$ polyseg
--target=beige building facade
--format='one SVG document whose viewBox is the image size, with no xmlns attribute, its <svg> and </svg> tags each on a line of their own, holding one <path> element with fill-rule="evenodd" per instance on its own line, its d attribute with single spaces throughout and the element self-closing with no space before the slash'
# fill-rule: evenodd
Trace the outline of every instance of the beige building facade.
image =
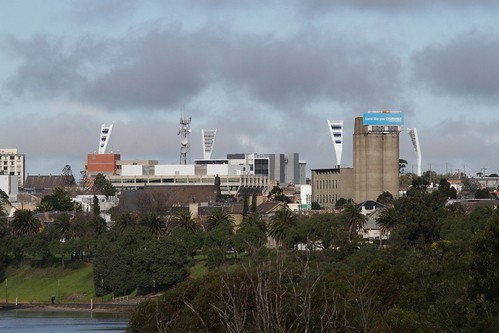
<svg viewBox="0 0 499 333">
<path fill-rule="evenodd" d="M 336 203 L 340 198 L 349 199 L 353 198 L 353 175 L 354 173 L 352 168 L 332 168 L 328 169 L 311 169 L 312 187 L 312 202 L 318 202 L 324 209 L 334 209 Z"/>
</svg>

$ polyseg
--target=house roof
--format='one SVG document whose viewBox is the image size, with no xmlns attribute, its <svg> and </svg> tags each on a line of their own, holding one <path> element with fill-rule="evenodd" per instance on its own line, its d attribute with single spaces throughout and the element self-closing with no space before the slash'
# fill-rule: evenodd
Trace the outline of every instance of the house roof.
<svg viewBox="0 0 499 333">
<path fill-rule="evenodd" d="M 58 175 L 40 175 L 34 176 L 28 175 L 24 184 L 24 189 L 37 189 L 41 190 L 48 189 L 53 189 L 57 187 L 61 187 L 62 188 L 68 185 L 68 176 Z M 74 184 L 74 177 L 73 182 Z"/>
<path fill-rule="evenodd" d="M 174 186 L 148 186 L 143 189 L 145 190 L 122 190 L 120 198 L 120 208 L 127 211 L 138 211 L 145 208 L 144 206 L 154 205 L 157 207 L 161 207 L 168 208 L 177 206 L 186 206 L 192 203 L 209 202 L 213 202 L 217 201 L 217 186 L 213 185 L 176 185 Z"/>
<path fill-rule="evenodd" d="M 386 208 L 387 206 L 378 202 L 371 200 L 366 200 L 356 205 L 357 208 L 362 207 L 366 210 L 372 210 L 378 208 Z"/>
<path fill-rule="evenodd" d="M 263 214 L 267 214 L 273 211 L 280 209 L 280 207 L 285 207 L 287 206 L 283 203 L 279 201 L 267 201 L 265 202 L 264 202 L 257 207 L 257 213 Z"/>
</svg>

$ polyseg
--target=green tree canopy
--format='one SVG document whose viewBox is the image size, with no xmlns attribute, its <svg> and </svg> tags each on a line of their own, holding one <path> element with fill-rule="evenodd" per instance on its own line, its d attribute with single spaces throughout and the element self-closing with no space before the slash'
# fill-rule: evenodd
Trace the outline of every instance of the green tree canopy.
<svg viewBox="0 0 499 333">
<path fill-rule="evenodd" d="M 38 208 L 39 211 L 49 211 L 46 209 L 50 209 L 56 211 L 66 211 L 81 210 L 81 206 L 78 204 L 72 201 L 68 194 L 60 187 L 56 187 L 52 194 L 43 197 L 40 204 Z"/>
<path fill-rule="evenodd" d="M 293 212 L 286 208 L 282 208 L 276 212 L 271 218 L 268 230 L 269 235 L 275 240 L 277 244 L 281 244 L 282 246 L 282 241 L 286 236 L 290 229 L 296 224 L 297 220 L 297 216 Z"/>
<path fill-rule="evenodd" d="M 349 238 L 350 242 L 357 233 L 364 225 L 366 223 L 367 219 L 365 215 L 361 213 L 361 208 L 357 206 L 352 202 L 345 205 L 342 211 L 342 214 L 346 220 L 348 226 L 349 234 Z"/>
<path fill-rule="evenodd" d="M 21 209 L 14 212 L 14 216 L 11 222 L 11 227 L 13 232 L 15 236 L 20 237 L 26 235 L 33 235 L 39 232 L 41 225 L 40 221 L 34 216 L 32 211 L 25 209 Z"/>
<path fill-rule="evenodd" d="M 112 184 L 102 173 L 98 173 L 95 177 L 93 183 L 93 188 L 94 192 L 102 194 L 106 196 L 107 197 L 116 195 L 116 190 L 114 186 Z"/>
</svg>

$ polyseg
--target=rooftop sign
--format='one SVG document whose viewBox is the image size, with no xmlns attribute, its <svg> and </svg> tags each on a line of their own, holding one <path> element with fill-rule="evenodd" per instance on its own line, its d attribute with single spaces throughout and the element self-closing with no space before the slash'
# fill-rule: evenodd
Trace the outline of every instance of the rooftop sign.
<svg viewBox="0 0 499 333">
<path fill-rule="evenodd" d="M 404 126 L 404 114 L 399 112 L 397 113 L 393 112 L 393 113 L 385 111 L 381 111 L 379 112 L 369 112 L 363 114 L 363 125 L 385 125 Z"/>
</svg>

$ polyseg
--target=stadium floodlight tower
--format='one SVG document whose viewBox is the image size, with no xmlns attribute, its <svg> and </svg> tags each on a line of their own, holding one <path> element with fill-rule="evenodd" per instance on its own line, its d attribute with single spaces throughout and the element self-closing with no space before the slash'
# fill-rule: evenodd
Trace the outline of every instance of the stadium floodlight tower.
<svg viewBox="0 0 499 333">
<path fill-rule="evenodd" d="M 418 135 L 416 127 L 412 129 L 408 128 L 409 135 L 411 139 L 413 146 L 415 152 L 417 157 L 417 176 L 420 177 L 422 176 L 422 156 L 420 148 L 419 140 Z"/>
<path fill-rule="evenodd" d="M 341 164 L 342 153 L 343 141 L 342 136 L 343 138 L 343 120 L 327 120 L 331 136 L 333 142 L 333 146 L 335 150 L 337 167 L 339 168 Z"/>
<path fill-rule="evenodd" d="M 113 124 L 102 124 L 101 127 L 99 145 L 98 154 L 105 154 L 106 150 L 111 134 L 113 128 Z"/>
<path fill-rule="evenodd" d="M 202 133 L 203 153 L 203 159 L 206 160 L 210 160 L 213 150 L 214 147 L 217 130 L 215 129 L 202 129 Z"/>
<path fill-rule="evenodd" d="M 191 131 L 190 126 L 191 121 L 191 117 L 187 117 L 182 115 L 180 119 L 180 127 L 179 127 L 177 135 L 181 135 L 180 157 L 180 164 L 187 164 L 190 147 L 189 139 L 189 135 Z"/>
</svg>

